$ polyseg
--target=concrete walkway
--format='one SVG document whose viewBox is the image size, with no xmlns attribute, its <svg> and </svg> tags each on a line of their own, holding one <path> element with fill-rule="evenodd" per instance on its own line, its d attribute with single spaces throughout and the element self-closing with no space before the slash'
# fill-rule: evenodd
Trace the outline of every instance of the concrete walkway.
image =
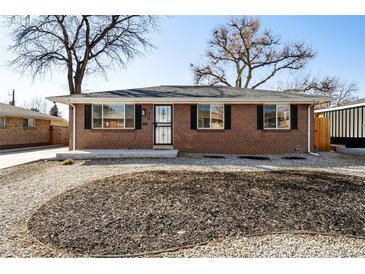
<svg viewBox="0 0 365 274">
<path fill-rule="evenodd" d="M 57 159 L 59 160 L 72 159 L 76 160 L 91 159 L 98 159 L 121 158 L 175 158 L 178 154 L 178 150 L 165 150 L 143 149 L 85 149 L 83 150 L 79 150 L 57 153 Z"/>
<path fill-rule="evenodd" d="M 4 152 L 0 153 L 0 169 L 18 165 L 35 161 L 43 159 L 48 159 L 52 158 L 55 159 L 57 153 L 67 152 L 69 147 L 54 147 L 52 148 L 36 148 L 32 149 L 20 150 Z"/>
</svg>

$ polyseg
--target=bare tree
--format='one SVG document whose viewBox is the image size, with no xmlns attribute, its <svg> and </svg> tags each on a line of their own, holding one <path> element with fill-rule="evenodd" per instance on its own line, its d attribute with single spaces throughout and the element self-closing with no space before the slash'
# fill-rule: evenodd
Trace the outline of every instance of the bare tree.
<svg viewBox="0 0 365 274">
<path fill-rule="evenodd" d="M 334 105 L 341 105 L 357 99 L 354 94 L 358 89 L 357 84 L 353 82 L 345 83 L 337 77 L 333 76 L 327 76 L 321 79 L 307 75 L 301 79 L 297 79 L 292 83 L 286 83 L 285 87 L 279 88 L 284 91 L 291 92 L 303 92 L 311 94 L 321 95 L 334 97 L 336 99 L 331 103 Z"/>
<path fill-rule="evenodd" d="M 92 16 L 86 15 L 78 16 L 51 15 L 47 16 L 14 16 L 9 18 L 13 39 L 13 43 L 10 48 L 18 56 L 10 62 L 13 67 L 23 73 L 30 72 L 33 77 L 45 74 L 55 68 L 65 68 L 67 72 L 67 78 L 70 94 L 81 94 L 83 80 L 86 75 L 96 72 L 102 72 L 106 78 L 106 70 L 115 65 L 125 66 L 127 62 L 146 49 L 153 46 L 147 36 L 151 29 L 157 27 L 157 18 L 152 16 L 142 16 L 132 15 L 122 16 L 118 15 L 108 16 Z"/>
<path fill-rule="evenodd" d="M 244 16 L 231 18 L 225 26 L 219 27 L 213 31 L 212 36 L 208 43 L 209 48 L 206 55 L 206 63 L 200 66 L 191 65 L 194 76 L 194 80 L 196 84 L 220 85 L 233 86 L 239 88 L 257 88 L 271 79 L 280 72 L 286 70 L 298 70 L 304 67 L 309 60 L 313 58 L 315 54 L 311 48 L 303 42 L 298 42 L 291 44 L 282 44 L 279 38 L 273 35 L 270 30 L 261 31 L 259 19 Z M 233 81 L 229 80 L 229 75 L 231 71 L 233 75 Z"/>
<path fill-rule="evenodd" d="M 25 106 L 30 109 L 34 111 L 45 113 L 47 113 L 47 111 L 49 107 L 49 103 L 45 98 L 40 95 L 34 97 L 29 101 L 24 103 Z"/>
</svg>

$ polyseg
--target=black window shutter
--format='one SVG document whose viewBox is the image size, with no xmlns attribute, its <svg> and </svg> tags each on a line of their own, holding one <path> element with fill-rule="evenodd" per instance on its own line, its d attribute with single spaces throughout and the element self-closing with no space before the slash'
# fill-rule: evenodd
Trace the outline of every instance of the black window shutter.
<svg viewBox="0 0 365 274">
<path fill-rule="evenodd" d="M 191 105 L 190 122 L 191 128 L 192 130 L 196 130 L 197 128 L 197 105 Z"/>
<path fill-rule="evenodd" d="M 290 116 L 291 124 L 291 129 L 297 129 L 298 127 L 298 106 L 296 105 L 290 105 L 290 110 L 291 118 Z"/>
<path fill-rule="evenodd" d="M 84 128 L 87 129 L 91 129 L 91 124 L 92 120 L 91 122 L 92 114 L 91 116 L 92 109 L 92 105 L 90 104 L 86 104 L 84 107 Z"/>
<path fill-rule="evenodd" d="M 224 105 L 224 122 L 225 128 L 226 130 L 230 130 L 231 128 L 231 105 Z"/>
<path fill-rule="evenodd" d="M 259 130 L 263 130 L 264 126 L 263 125 L 263 105 L 257 105 L 257 129 Z"/>
<path fill-rule="evenodd" d="M 142 105 L 135 105 L 135 129 L 141 129 L 142 127 Z"/>
</svg>

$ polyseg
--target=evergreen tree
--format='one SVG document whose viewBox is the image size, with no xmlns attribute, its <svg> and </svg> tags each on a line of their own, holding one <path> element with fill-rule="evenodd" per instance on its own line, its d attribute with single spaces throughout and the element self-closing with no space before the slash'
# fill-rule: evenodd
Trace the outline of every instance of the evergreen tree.
<svg viewBox="0 0 365 274">
<path fill-rule="evenodd" d="M 61 112 L 59 111 L 57 106 L 55 102 L 54 105 L 55 106 L 52 106 L 49 112 L 50 115 L 58 117 L 61 117 Z"/>
</svg>

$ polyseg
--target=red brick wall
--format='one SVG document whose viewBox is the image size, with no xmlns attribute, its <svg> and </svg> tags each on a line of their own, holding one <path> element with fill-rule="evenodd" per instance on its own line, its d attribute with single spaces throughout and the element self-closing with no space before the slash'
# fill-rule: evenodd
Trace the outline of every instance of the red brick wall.
<svg viewBox="0 0 365 274">
<path fill-rule="evenodd" d="M 45 145 L 49 144 L 50 130 L 50 121 L 44 120 L 36 119 L 36 127 L 33 128 L 23 127 L 23 118 L 15 117 L 5 117 L 5 127 L 0 127 L 0 149 L 24 147 L 41 145 Z"/>
<path fill-rule="evenodd" d="M 184 152 L 221 153 L 273 154 L 289 153 L 297 151 L 305 153 L 307 150 L 307 105 L 298 105 L 298 130 L 257 130 L 257 105 L 232 105 L 231 114 L 231 130 L 190 130 L 190 105 L 174 105 L 174 147 Z"/>
<path fill-rule="evenodd" d="M 174 106 L 173 136 L 174 148 L 178 149 L 183 152 L 222 153 L 273 154 L 289 153 L 297 151 L 303 153 L 307 152 L 307 105 L 298 105 L 298 130 L 257 130 L 257 116 L 256 105 L 232 105 L 232 130 L 190 130 L 190 105 L 184 105 L 178 104 Z M 142 130 L 130 130 L 84 129 L 84 105 L 76 105 L 76 118 L 77 122 L 76 131 L 76 149 L 93 148 L 153 148 L 153 105 L 143 105 L 147 112 L 147 115 L 143 117 L 142 126 Z M 70 109 L 70 149 L 72 149 L 72 107 Z M 312 141 L 313 139 L 313 129 L 312 131 Z"/>
<path fill-rule="evenodd" d="M 152 105 L 143 105 L 142 108 L 146 109 L 146 114 L 142 119 L 142 129 L 137 130 L 131 129 L 84 129 L 84 105 L 76 105 L 76 149 L 97 148 L 101 148 L 124 149 L 129 148 L 131 149 L 136 148 L 140 149 L 153 147 L 153 109 Z M 72 107 L 70 107 L 69 117 L 70 125 L 69 129 L 70 133 L 69 143 L 69 147 L 71 150 L 73 145 L 72 132 L 73 134 L 72 123 Z"/>
</svg>

